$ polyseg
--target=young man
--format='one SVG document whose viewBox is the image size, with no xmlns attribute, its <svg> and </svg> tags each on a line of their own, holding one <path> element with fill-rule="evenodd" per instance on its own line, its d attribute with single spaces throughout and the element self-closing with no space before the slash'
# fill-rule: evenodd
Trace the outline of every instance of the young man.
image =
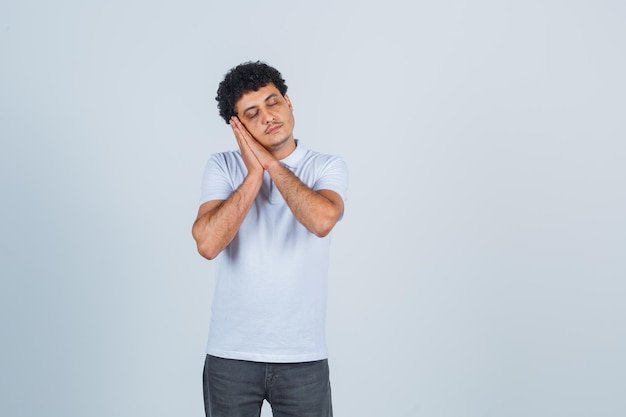
<svg viewBox="0 0 626 417">
<path fill-rule="evenodd" d="M 330 233 L 343 214 L 348 178 L 347 168 L 343 159 L 309 150 L 293 136 L 294 121 L 293 106 L 281 75 L 276 69 L 258 61 L 240 64 L 229 71 L 219 86 L 216 99 L 221 117 L 231 125 L 239 150 L 211 155 L 204 173 L 199 212 L 192 230 L 200 255 L 216 261 L 216 283 L 203 378 L 206 415 L 214 417 L 259 416 L 263 400 L 270 402 L 274 417 L 332 417 L 332 408 L 325 336 L 325 323 Z"/>
</svg>

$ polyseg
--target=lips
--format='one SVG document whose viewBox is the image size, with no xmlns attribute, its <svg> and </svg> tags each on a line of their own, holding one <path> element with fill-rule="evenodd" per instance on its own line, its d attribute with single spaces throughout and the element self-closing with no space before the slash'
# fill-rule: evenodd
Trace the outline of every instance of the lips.
<svg viewBox="0 0 626 417">
<path fill-rule="evenodd" d="M 268 129 L 267 128 L 265 134 L 269 134 L 273 133 L 282 127 L 282 124 L 271 124 Z"/>
</svg>

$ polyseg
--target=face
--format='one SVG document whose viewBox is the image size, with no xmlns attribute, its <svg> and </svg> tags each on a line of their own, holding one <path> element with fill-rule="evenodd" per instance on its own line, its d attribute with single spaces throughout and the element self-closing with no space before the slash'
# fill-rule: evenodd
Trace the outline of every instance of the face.
<svg viewBox="0 0 626 417">
<path fill-rule="evenodd" d="M 293 108 L 288 95 L 282 96 L 278 89 L 271 83 L 255 91 L 250 91 L 242 96 L 235 105 L 235 110 L 239 119 L 257 141 L 276 156 L 290 153 L 295 147 L 293 132 L 294 125 Z"/>
</svg>

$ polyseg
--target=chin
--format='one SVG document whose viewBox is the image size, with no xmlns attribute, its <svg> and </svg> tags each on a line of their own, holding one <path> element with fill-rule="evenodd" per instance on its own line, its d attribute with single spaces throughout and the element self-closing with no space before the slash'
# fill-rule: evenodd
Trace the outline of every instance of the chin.
<svg viewBox="0 0 626 417">
<path fill-rule="evenodd" d="M 265 146 L 266 148 L 275 149 L 279 149 L 283 147 L 288 144 L 291 139 L 291 136 L 286 136 L 288 137 L 272 140 L 269 144 Z"/>
</svg>

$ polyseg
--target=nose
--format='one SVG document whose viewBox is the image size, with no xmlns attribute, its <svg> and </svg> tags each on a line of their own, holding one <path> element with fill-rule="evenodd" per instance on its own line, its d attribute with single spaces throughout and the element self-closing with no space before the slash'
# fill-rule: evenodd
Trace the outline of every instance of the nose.
<svg viewBox="0 0 626 417">
<path fill-rule="evenodd" d="M 274 120 L 274 116 L 268 112 L 264 112 L 263 114 L 264 118 L 264 123 L 267 125 L 271 124 Z"/>
</svg>

